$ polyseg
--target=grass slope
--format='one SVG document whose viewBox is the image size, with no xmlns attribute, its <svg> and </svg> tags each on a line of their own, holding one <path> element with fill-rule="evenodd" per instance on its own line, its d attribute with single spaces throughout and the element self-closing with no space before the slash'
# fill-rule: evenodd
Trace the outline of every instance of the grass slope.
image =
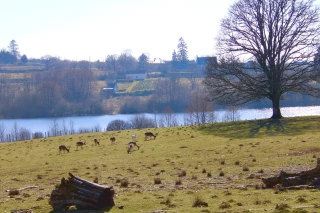
<svg viewBox="0 0 320 213">
<path fill-rule="evenodd" d="M 320 212 L 320 190 L 310 190 L 280 191 L 273 189 L 261 189 L 262 183 L 261 178 L 278 175 L 280 170 L 295 172 L 315 168 L 316 160 L 320 155 L 320 132 L 320 117 L 299 117 L 282 119 L 278 121 L 268 120 L 244 121 L 229 123 L 217 123 L 212 125 L 175 127 L 167 128 L 132 130 L 66 136 L 0 144 L 0 212 L 7 212 L 18 209 L 31 209 L 35 212 L 51 212 L 52 209 L 48 202 L 51 192 L 63 177 L 67 178 L 69 172 L 92 182 L 97 177 L 100 184 L 113 186 L 117 195 L 114 198 L 116 205 L 109 212 L 113 213 L 124 212 L 156 212 L 160 210 L 166 212 L 286 212 Z M 137 133 L 137 141 L 141 146 L 140 150 L 135 150 L 132 154 L 127 154 L 126 149 L 133 133 Z M 21 188 L 27 186 L 39 186 L 39 188 L 20 191 L 19 195 L 10 195 L 4 190 Z M 158 138 L 145 140 L 144 134 L 147 130 L 158 134 Z M 58 148 L 62 144 L 71 147 L 70 153 L 59 153 Z M 75 143 L 80 140 L 86 141 L 86 145 L 82 148 L 76 149 Z M 205 202 L 208 206 L 192 207 L 195 203 Z M 109 139 L 112 135 L 116 137 L 116 143 L 112 145 Z M 94 145 L 94 138 L 100 139 L 100 146 Z M 120 187 L 124 180 L 128 181 L 128 187 Z M 117 206 L 124 206 L 124 209 L 118 209 Z M 277 205 L 279 210 L 275 211 Z"/>
</svg>

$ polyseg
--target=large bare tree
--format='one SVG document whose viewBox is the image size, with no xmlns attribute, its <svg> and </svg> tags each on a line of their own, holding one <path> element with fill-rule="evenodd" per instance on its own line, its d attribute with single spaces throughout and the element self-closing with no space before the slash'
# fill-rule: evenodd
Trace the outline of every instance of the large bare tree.
<svg viewBox="0 0 320 213">
<path fill-rule="evenodd" d="M 217 46 L 220 54 L 220 59 L 218 63 L 213 60 L 208 65 L 206 71 L 206 77 L 204 81 L 210 98 L 219 104 L 230 105 L 238 105 L 246 103 L 259 101 L 266 98 L 271 100 L 273 109 L 273 114 L 271 118 L 278 119 L 282 117 L 280 109 L 280 100 L 284 98 L 284 94 L 289 92 L 305 94 L 318 97 L 320 93 L 319 80 L 319 70 L 315 69 L 314 64 L 314 58 L 318 45 L 320 33 L 319 20 L 319 8 L 315 6 L 313 0 L 239 0 L 230 7 L 228 16 L 221 21 L 221 29 L 218 38 Z M 240 63 L 245 60 L 252 60 L 252 63 Z"/>
</svg>

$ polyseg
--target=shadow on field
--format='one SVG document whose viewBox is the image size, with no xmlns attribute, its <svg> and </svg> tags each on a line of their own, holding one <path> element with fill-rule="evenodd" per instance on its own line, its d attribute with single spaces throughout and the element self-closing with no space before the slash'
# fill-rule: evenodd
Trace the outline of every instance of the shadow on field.
<svg viewBox="0 0 320 213">
<path fill-rule="evenodd" d="M 55 211 L 53 210 L 48 213 L 103 213 L 108 212 L 113 208 L 111 207 L 109 208 L 108 208 L 101 210 L 78 210 L 76 209 L 64 210 Z"/>
<path fill-rule="evenodd" d="M 254 123 L 254 125 L 251 125 L 252 127 L 249 132 L 249 137 L 253 137 L 257 135 L 259 133 L 261 129 L 265 129 L 266 133 L 270 133 L 274 132 L 274 133 L 278 132 L 282 132 L 285 130 L 284 126 L 286 122 L 285 120 L 275 119 L 269 119 L 265 120 L 259 120 Z"/>
<path fill-rule="evenodd" d="M 306 131 L 315 131 L 318 126 L 319 118 L 284 118 L 282 119 L 263 119 L 259 120 L 239 121 L 232 122 L 216 123 L 199 127 L 198 130 L 206 134 L 229 138 L 235 138 L 233 139 L 260 137 L 266 136 L 285 135 L 295 135 L 300 134 Z"/>
</svg>

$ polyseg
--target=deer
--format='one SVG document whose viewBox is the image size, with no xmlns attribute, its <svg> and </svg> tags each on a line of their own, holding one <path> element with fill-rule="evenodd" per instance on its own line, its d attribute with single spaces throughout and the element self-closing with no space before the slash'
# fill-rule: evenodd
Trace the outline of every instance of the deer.
<svg viewBox="0 0 320 213">
<path fill-rule="evenodd" d="M 110 140 L 112 144 L 115 143 L 116 139 L 115 137 L 111 137 Z"/>
<path fill-rule="evenodd" d="M 129 147 L 131 145 L 138 147 L 138 151 L 140 147 L 137 143 L 138 142 L 130 142 L 128 143 Z"/>
<path fill-rule="evenodd" d="M 86 144 L 85 142 L 84 142 L 77 142 L 76 145 L 78 150 L 79 145 L 80 146 L 82 150 L 84 148 L 82 146 Z"/>
<path fill-rule="evenodd" d="M 135 145 L 131 143 L 128 143 L 128 146 L 127 151 L 129 155 L 133 150 Z"/>
<path fill-rule="evenodd" d="M 99 140 L 98 139 L 94 139 L 95 146 L 96 145 L 100 145 L 99 142 Z"/>
<path fill-rule="evenodd" d="M 155 135 L 151 132 L 146 132 L 145 135 L 145 139 L 147 139 L 149 137 L 153 137 L 153 139 L 156 139 L 156 135 Z"/>
<path fill-rule="evenodd" d="M 135 141 L 136 141 L 136 134 L 133 134 L 132 136 L 132 140 Z"/>
<path fill-rule="evenodd" d="M 63 149 L 64 153 L 66 150 L 69 154 L 69 149 L 64 145 L 60 145 L 59 148 L 59 152 L 60 154 Z"/>
</svg>

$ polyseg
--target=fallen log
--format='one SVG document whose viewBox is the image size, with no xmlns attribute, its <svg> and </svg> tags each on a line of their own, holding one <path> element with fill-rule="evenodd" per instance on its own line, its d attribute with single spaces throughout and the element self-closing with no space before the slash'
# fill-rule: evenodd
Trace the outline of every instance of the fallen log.
<svg viewBox="0 0 320 213">
<path fill-rule="evenodd" d="M 302 185 L 313 186 L 315 187 L 320 186 L 320 158 L 317 159 L 317 164 L 315 168 L 310 170 L 304 171 L 297 173 L 288 173 L 283 171 L 282 170 L 278 176 L 276 176 L 268 178 L 262 178 L 263 183 L 265 184 L 266 188 L 271 188 L 277 185 L 280 185 L 280 187 L 289 187 Z"/>
<path fill-rule="evenodd" d="M 50 204 L 54 210 L 62 210 L 67 207 L 72 206 L 76 206 L 77 209 L 96 210 L 100 210 L 104 209 L 111 208 L 115 205 L 113 200 L 114 192 L 113 188 L 109 186 L 105 186 L 90 182 L 79 177 L 74 176 L 73 174 L 69 173 L 69 179 L 62 178 L 61 183 L 57 188 L 52 191 L 50 198 Z"/>
</svg>

